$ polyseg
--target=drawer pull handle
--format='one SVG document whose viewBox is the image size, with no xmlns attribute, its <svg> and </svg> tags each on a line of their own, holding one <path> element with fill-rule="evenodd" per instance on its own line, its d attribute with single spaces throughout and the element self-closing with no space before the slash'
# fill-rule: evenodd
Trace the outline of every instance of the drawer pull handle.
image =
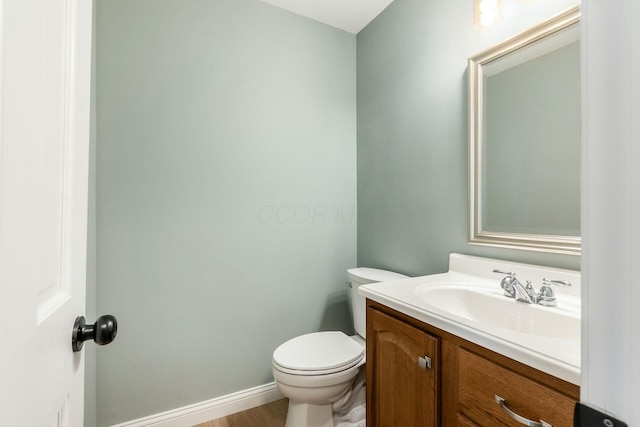
<svg viewBox="0 0 640 427">
<path fill-rule="evenodd" d="M 499 404 L 504 412 L 508 415 L 513 419 L 524 425 L 532 427 L 552 427 L 552 425 L 542 420 L 538 422 L 527 419 L 509 409 L 506 405 L 506 401 L 501 397 L 495 394 L 495 402 Z"/>
</svg>

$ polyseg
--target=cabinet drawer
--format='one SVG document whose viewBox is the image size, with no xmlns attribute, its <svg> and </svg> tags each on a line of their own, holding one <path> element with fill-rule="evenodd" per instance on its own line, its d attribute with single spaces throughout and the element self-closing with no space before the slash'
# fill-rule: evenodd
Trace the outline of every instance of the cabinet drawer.
<svg viewBox="0 0 640 427">
<path fill-rule="evenodd" d="M 495 399 L 496 394 L 503 398 L 507 407 L 512 411 L 528 419 L 538 422 L 542 420 L 554 427 L 573 427 L 573 412 L 576 400 L 551 388 L 542 385 L 533 380 L 516 373 L 496 364 L 489 360 L 459 347 L 458 357 L 459 365 L 458 411 L 481 426 L 523 426 L 505 413 Z"/>
</svg>

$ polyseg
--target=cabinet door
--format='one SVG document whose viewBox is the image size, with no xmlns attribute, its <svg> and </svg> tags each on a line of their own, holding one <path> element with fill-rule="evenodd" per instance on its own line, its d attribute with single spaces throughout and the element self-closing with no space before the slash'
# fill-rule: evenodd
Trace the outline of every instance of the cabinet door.
<svg viewBox="0 0 640 427">
<path fill-rule="evenodd" d="M 438 351 L 439 339 L 403 322 L 382 313 L 370 307 L 367 311 L 367 426 L 383 427 L 408 426 L 414 427 L 438 426 L 438 388 L 439 374 Z"/>
</svg>

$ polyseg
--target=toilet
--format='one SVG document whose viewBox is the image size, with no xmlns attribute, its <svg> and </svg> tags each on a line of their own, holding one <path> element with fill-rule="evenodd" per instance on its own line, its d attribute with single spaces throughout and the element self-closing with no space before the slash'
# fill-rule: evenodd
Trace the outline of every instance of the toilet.
<svg viewBox="0 0 640 427">
<path fill-rule="evenodd" d="M 350 299 L 354 325 L 357 335 L 349 336 L 339 331 L 331 331 L 310 333 L 293 338 L 279 346 L 273 353 L 272 370 L 276 384 L 285 397 L 289 398 L 289 407 L 285 427 L 334 427 L 332 404 L 349 393 L 354 379 L 365 362 L 366 306 L 365 298 L 357 294 L 358 287 L 364 284 L 403 279 L 409 276 L 388 271 L 370 268 L 355 268 L 347 270 L 348 281 L 347 285 L 350 289 Z"/>
</svg>

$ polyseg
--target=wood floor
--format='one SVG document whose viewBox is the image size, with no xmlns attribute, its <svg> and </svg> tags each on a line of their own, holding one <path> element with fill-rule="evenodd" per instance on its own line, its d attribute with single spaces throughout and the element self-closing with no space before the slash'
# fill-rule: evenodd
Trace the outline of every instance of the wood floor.
<svg viewBox="0 0 640 427">
<path fill-rule="evenodd" d="M 193 427 L 283 427 L 285 423 L 288 406 L 288 399 L 282 399 L 265 405 L 254 408 L 235 414 L 230 415 L 226 417 L 200 424 Z"/>
</svg>

